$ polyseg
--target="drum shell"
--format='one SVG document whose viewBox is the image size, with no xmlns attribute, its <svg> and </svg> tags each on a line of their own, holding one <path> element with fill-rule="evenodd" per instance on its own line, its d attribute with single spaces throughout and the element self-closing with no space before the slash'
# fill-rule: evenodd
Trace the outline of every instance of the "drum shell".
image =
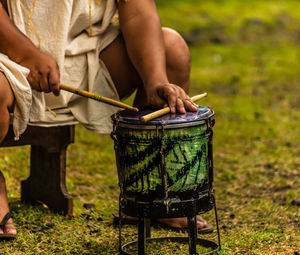
<svg viewBox="0 0 300 255">
<path fill-rule="evenodd" d="M 204 121 L 199 121 L 187 126 L 183 125 L 176 125 L 168 126 L 159 125 L 148 127 L 115 122 L 116 150 L 116 156 L 121 192 L 122 196 L 128 199 L 132 198 L 141 201 L 151 201 L 168 197 L 177 197 L 181 199 L 190 199 L 202 191 L 210 189 L 212 180 L 212 127 L 214 122 L 213 117 L 209 117 Z M 166 176 L 162 176 L 164 171 Z M 166 180 L 164 185 L 163 179 Z"/>
</svg>

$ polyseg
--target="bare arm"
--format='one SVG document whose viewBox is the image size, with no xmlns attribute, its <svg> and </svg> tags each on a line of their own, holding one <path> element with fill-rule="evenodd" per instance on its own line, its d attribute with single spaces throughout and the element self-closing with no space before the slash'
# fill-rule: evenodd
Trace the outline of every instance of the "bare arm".
<svg viewBox="0 0 300 255">
<path fill-rule="evenodd" d="M 56 61 L 51 57 L 43 53 L 25 36 L 12 24 L 9 17 L 0 2 L 0 52 L 8 56 L 12 60 L 17 63 L 28 68 L 31 71 L 27 78 L 32 88 L 38 91 L 50 92 L 51 91 L 58 96 L 59 92 L 59 70 Z"/>
<path fill-rule="evenodd" d="M 7 9 L 7 0 L 0 0 L 0 8 L 2 8 L 2 5 L 5 9 L 6 11 Z"/>
<path fill-rule="evenodd" d="M 159 17 L 156 8 L 154 0 L 130 0 L 125 3 L 121 0 L 118 6 L 119 11 L 120 25 L 126 45 L 129 56 L 133 64 L 137 70 L 143 81 L 149 103 L 156 106 L 162 106 L 167 103 L 170 107 L 172 112 L 178 111 L 184 113 L 186 109 L 194 111 L 196 108 L 186 93 L 179 86 L 169 83 L 166 70 L 166 57 L 163 38 L 162 30 Z"/>
</svg>

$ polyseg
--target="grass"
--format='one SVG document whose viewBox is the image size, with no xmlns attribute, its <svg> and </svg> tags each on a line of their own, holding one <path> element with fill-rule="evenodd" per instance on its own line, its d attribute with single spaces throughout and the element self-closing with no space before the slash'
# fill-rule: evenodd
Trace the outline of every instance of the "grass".
<svg viewBox="0 0 300 255">
<path fill-rule="evenodd" d="M 298 67 L 300 63 L 300 19 L 298 13 L 300 2 L 295 0 L 278 1 L 198 0 L 162 0 L 157 2 L 163 25 L 171 27 L 179 31 L 189 43 L 192 57 L 191 95 L 207 91 L 209 96 L 200 103 L 214 109 L 216 116 L 216 124 L 214 128 L 214 161 L 215 179 L 214 184 L 220 220 L 222 245 L 221 254 L 295 254 L 300 251 L 300 219 L 299 208 L 291 203 L 294 199 L 299 199 L 300 187 L 300 96 Z M 29 158 L 29 147 L 0 149 L 0 167 L 3 171 L 7 180 L 10 206 L 14 214 L 19 233 L 18 241 L 12 242 L 0 243 L 0 254 L 118 254 L 118 231 L 112 225 L 112 215 L 118 212 L 118 182 L 112 141 L 108 135 L 96 135 L 79 126 L 76 131 L 76 143 L 68 148 L 67 177 L 67 186 L 70 193 L 75 195 L 74 200 L 75 217 L 67 218 L 51 213 L 45 206 L 35 207 L 21 204 L 19 194 L 20 180 L 28 176 Z M 186 247 L 168 246 L 154 246 L 154 254 L 188 254 L 183 252 Z M 134 239 L 135 228 L 127 227 L 124 236 L 126 240 Z M 185 235 L 154 229 L 154 236 Z M 84 209 L 83 203 L 95 203 L 94 211 Z M 210 212 L 203 216 L 214 224 L 214 214 Z M 215 233 L 206 237 L 215 240 Z"/>
</svg>

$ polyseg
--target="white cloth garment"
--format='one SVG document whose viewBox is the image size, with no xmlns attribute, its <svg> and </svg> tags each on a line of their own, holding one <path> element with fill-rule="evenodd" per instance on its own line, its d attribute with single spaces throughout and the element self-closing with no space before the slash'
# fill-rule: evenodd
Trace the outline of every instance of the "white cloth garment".
<svg viewBox="0 0 300 255">
<path fill-rule="evenodd" d="M 115 0 L 8 0 L 9 15 L 13 23 L 39 48 L 56 59 L 60 69 L 61 83 L 82 89 L 114 99 L 120 100 L 111 78 L 105 66 L 99 59 L 99 53 L 115 39 L 119 33 L 119 27 L 112 22 L 116 9 Z M 110 117 L 118 108 L 78 96 L 62 90 L 59 97 L 49 94 L 32 91 L 26 78 L 29 73 L 28 69 L 13 62 L 5 55 L 0 53 L 0 69 L 5 75 L 10 83 L 16 98 L 13 119 L 13 124 L 16 140 L 25 130 L 27 125 L 52 126 L 71 124 L 79 122 L 89 129 L 99 133 L 108 133 L 111 129 Z"/>
</svg>

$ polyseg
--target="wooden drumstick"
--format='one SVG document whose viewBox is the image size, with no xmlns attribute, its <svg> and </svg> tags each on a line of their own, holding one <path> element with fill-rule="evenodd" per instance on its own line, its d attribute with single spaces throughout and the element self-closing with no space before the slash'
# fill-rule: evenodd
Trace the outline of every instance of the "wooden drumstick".
<svg viewBox="0 0 300 255">
<path fill-rule="evenodd" d="M 73 93 L 79 95 L 92 99 L 103 102 L 107 104 L 115 106 L 126 109 L 132 110 L 137 112 L 138 110 L 139 112 L 138 108 L 134 107 L 131 106 L 115 100 L 99 95 L 83 90 L 78 89 L 68 86 L 69 85 L 60 84 L 60 89 Z"/>
<path fill-rule="evenodd" d="M 151 113 L 143 116 L 140 119 L 142 123 L 145 123 L 153 119 L 166 114 L 170 112 L 170 107 L 166 107 L 162 109 Z M 191 98 L 192 101 L 195 102 L 207 96 L 207 95 L 206 91 L 205 93 L 197 95 Z"/>
</svg>

